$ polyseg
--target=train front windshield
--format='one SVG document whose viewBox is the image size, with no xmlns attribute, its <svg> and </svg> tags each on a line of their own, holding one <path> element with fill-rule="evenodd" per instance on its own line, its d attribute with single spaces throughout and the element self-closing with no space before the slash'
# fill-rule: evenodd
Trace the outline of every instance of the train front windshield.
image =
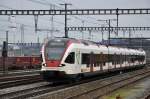
<svg viewBox="0 0 150 99">
<path fill-rule="evenodd" d="M 64 52 L 66 46 L 65 42 L 66 43 L 65 41 L 49 41 L 46 47 L 46 52 L 48 61 L 49 60 L 60 60 Z"/>
</svg>

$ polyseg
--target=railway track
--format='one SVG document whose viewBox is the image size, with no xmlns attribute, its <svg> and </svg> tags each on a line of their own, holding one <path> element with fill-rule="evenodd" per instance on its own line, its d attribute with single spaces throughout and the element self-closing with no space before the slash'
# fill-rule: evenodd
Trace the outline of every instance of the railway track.
<svg viewBox="0 0 150 99">
<path fill-rule="evenodd" d="M 26 84 L 37 82 L 42 81 L 42 79 L 40 75 L 38 74 L 32 74 L 28 75 L 24 75 L 12 76 L 8 76 L 4 77 L 6 76 L 0 78 L 0 87 L 1 89 L 15 86 Z"/>
<path fill-rule="evenodd" d="M 29 70 L 16 70 L 8 71 L 5 73 L 2 72 L 4 71 L 0 71 L 0 78 L 5 77 L 12 77 L 10 76 L 14 77 L 12 76 L 25 75 L 36 74 L 40 72 L 40 70 L 31 69 Z"/>
<path fill-rule="evenodd" d="M 69 87 L 56 91 L 51 92 L 34 97 L 34 99 L 99 99 L 104 95 L 124 86 L 132 83 L 147 77 L 150 76 L 150 70 L 149 68 L 147 69 L 138 70 L 136 71 L 119 75 L 106 78 L 90 82 L 77 85 L 72 85 L 74 86 Z"/>
<path fill-rule="evenodd" d="M 5 90 L 11 90 L 11 88 L 3 89 L 3 91 L 1 91 L 0 96 L 0 98 L 9 99 L 23 99 L 29 97 L 34 97 L 34 96 L 43 94 L 54 91 L 68 87 L 69 87 L 83 83 L 85 83 L 96 80 L 96 79 L 100 79 L 108 77 L 108 74 L 107 76 L 105 75 L 101 75 L 101 77 L 98 76 L 91 79 L 91 77 L 89 80 L 89 77 L 84 79 L 85 80 L 83 80 L 79 82 L 69 84 L 65 82 L 66 83 L 62 83 L 57 86 L 54 86 L 47 82 L 40 82 L 43 84 L 37 85 L 36 84 L 36 83 L 31 86 L 35 86 L 33 87 L 28 87 L 31 85 L 26 85 L 26 86 L 25 90 L 24 87 L 22 90 L 22 86 L 18 86 L 18 88 L 16 88 L 20 90 L 16 90 L 6 92 Z M 109 76 L 113 76 L 112 74 Z M 15 88 L 14 86 L 13 90 Z"/>
<path fill-rule="evenodd" d="M 71 99 L 82 98 L 86 95 L 91 95 L 92 92 L 93 94 L 94 95 L 89 97 L 92 97 L 89 99 L 101 99 L 101 97 L 116 90 L 117 89 L 118 89 L 127 85 L 135 82 L 144 78 L 148 77 L 150 74 L 150 68 L 149 70 L 145 70 L 145 69 L 141 71 L 142 70 L 140 70 L 133 72 L 125 74 L 125 75 L 123 74 L 121 78 L 121 75 L 116 76 L 108 78 L 101 80 L 99 81 L 102 81 L 98 84 L 100 84 L 100 86 L 94 89 L 86 91 L 87 92 L 77 95 L 76 95 L 70 98 L 67 99 Z"/>
<path fill-rule="evenodd" d="M 97 99 L 101 99 L 99 98 L 111 92 L 115 91 L 115 90 L 125 86 L 136 82 L 140 80 L 150 76 L 150 70 L 147 71 L 147 70 L 143 71 L 142 71 L 132 76 L 129 75 L 129 77 L 116 81 L 113 82 L 113 79 L 112 82 L 113 83 L 110 83 L 107 85 L 103 87 L 102 87 L 98 89 L 104 92 L 104 93 L 99 95 L 96 97 L 94 98 Z M 106 88 L 109 90 L 105 91 L 105 89 Z"/>
<path fill-rule="evenodd" d="M 150 99 L 150 94 L 145 97 L 142 99 Z"/>
<path fill-rule="evenodd" d="M 52 85 L 48 82 L 41 82 L 39 83 L 29 84 L 27 85 L 15 87 L 4 89 L 0 91 L 0 98 L 3 99 L 23 99 L 36 96 L 37 95 L 45 94 L 46 93 L 61 89 L 65 88 L 71 85 L 66 84 L 62 84 L 55 86 Z M 7 91 L 8 90 L 10 91 Z"/>
<path fill-rule="evenodd" d="M 51 85 L 47 82 L 40 82 L 44 84 L 37 84 L 37 83 L 30 85 L 14 87 L 13 89 L 16 88 L 16 90 L 8 91 L 8 92 L 5 90 L 9 90 L 12 88 L 7 88 L 0 91 L 0 98 L 3 99 L 22 99 L 31 97 L 37 99 L 37 98 L 44 99 L 42 98 L 48 97 L 50 99 L 59 99 L 76 98 L 81 97 L 86 94 L 88 94 L 92 92 L 97 90 L 101 90 L 108 88 L 117 84 L 120 83 L 121 86 L 122 84 L 122 82 L 132 79 L 133 82 L 137 76 L 142 75 L 150 75 L 150 70 L 148 69 L 142 69 L 144 70 L 139 70 L 132 72 L 127 73 L 118 75 L 116 77 L 116 75 L 111 77 L 107 77 L 107 79 L 105 76 L 101 77 L 98 77 L 90 79 L 85 79 L 79 82 L 71 84 L 65 84 L 54 86 Z M 70 95 L 70 90 L 68 94 L 68 90 L 66 90 L 71 88 L 72 90 L 72 87 L 74 91 L 76 91 L 77 92 L 73 92 L 71 91 L 73 93 L 78 93 L 78 94 L 72 94 Z M 107 93 L 108 92 L 102 91 L 103 93 L 104 94 L 99 95 L 95 98 L 98 98 Z M 90 83 L 94 83 L 94 85 L 90 85 Z M 116 87 L 112 87 L 113 89 L 114 91 Z M 45 93 L 47 93 L 47 95 L 45 97 Z M 99 81 L 94 81 L 97 79 Z M 97 86 L 100 85 L 100 87 Z M 81 92 L 80 95 L 79 92 L 80 92 Z M 81 93 L 83 92 L 85 92 L 85 93 Z M 51 95 L 47 96 L 49 94 Z M 56 96 L 59 95 L 58 97 Z M 119 87 L 121 87 L 120 85 Z M 126 78 L 123 78 L 124 77 Z M 86 89 L 83 89 L 84 88 Z M 65 96 L 66 95 L 68 96 Z M 60 97 L 61 96 L 63 97 Z M 68 97 L 69 96 L 71 97 Z"/>
</svg>

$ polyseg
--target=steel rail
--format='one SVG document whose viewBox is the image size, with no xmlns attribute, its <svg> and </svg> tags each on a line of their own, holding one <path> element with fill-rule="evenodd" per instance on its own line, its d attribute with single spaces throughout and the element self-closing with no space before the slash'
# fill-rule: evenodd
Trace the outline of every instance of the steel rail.
<svg viewBox="0 0 150 99">
<path fill-rule="evenodd" d="M 93 81 L 86 83 L 76 85 L 71 87 L 67 87 L 67 88 L 56 91 L 55 91 L 38 96 L 37 96 L 32 99 L 41 99 L 45 98 L 52 99 L 55 97 L 55 99 L 74 99 L 78 98 L 83 99 L 81 98 L 86 98 L 90 97 L 90 99 L 93 98 L 91 99 L 95 98 L 100 97 L 100 96 L 112 91 L 116 89 L 126 85 L 130 83 L 132 83 L 141 79 L 150 75 L 150 69 L 141 69 L 143 70 L 139 70 L 132 72 L 128 73 L 119 75 L 112 77 L 102 79 L 94 81 Z M 99 90 L 98 92 L 94 92 L 98 90 Z"/>
</svg>

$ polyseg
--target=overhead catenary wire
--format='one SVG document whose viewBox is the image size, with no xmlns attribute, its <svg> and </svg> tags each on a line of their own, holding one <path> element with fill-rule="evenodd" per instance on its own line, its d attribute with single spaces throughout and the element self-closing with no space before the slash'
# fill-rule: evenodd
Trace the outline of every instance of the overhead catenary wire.
<svg viewBox="0 0 150 99">
<path fill-rule="evenodd" d="M 55 4 L 49 3 L 48 1 L 44 0 L 41 0 L 44 1 L 47 3 L 41 2 L 42 1 L 40 0 L 41 1 L 37 0 L 39 1 L 35 0 L 27 0 L 29 1 L 41 4 L 47 6 L 53 6 L 51 5 L 55 6 L 55 9 L 65 9 L 62 7 L 60 7 Z M 97 22 L 92 22 L 95 21 L 97 21 L 97 19 L 92 17 L 87 17 L 89 18 L 93 20 L 93 21 L 90 21 L 87 19 L 88 20 L 80 18 L 76 16 L 70 16 L 73 17 L 75 19 L 76 19 L 82 22 L 84 21 L 84 23 L 90 23 L 91 25 L 91 23 L 95 25 L 101 25 Z M 65 2 L 64 2 L 61 0 L 63 3 L 67 3 Z M 84 18 L 85 18 L 85 17 L 84 16 Z"/>
<path fill-rule="evenodd" d="M 51 6 L 49 5 L 54 6 L 57 8 L 61 9 L 63 8 L 56 5 L 57 4 L 53 4 L 46 2 L 47 3 L 41 2 L 41 0 L 40 1 L 38 0 L 27 0 L 29 1 L 37 3 L 44 5 Z M 83 21 L 84 21 L 91 24 L 91 23 L 94 24 L 98 24 L 100 23 L 91 21 L 83 19 L 82 19 L 76 16 L 71 16 L 78 20 Z M 89 18 L 94 20 L 96 18 Z M 62 25 L 64 24 L 62 23 L 61 23 Z M 47 0 L 43 0 L 45 1 Z M 59 23 L 60 23 L 60 22 L 59 21 Z"/>
<path fill-rule="evenodd" d="M 24 25 L 26 27 L 31 28 L 29 29 L 25 28 L 25 30 L 35 30 L 33 28 L 35 27 L 32 25 L 26 24 L 19 22 L 14 22 L 19 25 Z M 0 7 L 2 7 L 8 9 L 15 10 L 17 10 L 11 7 L 9 7 L 5 5 L 0 5 Z M 55 21 L 53 22 L 63 25 L 65 24 L 63 22 Z M 4 22 L 10 22 L 7 20 L 0 20 Z M 43 19 L 41 20 L 48 21 L 45 19 L 46 20 Z M 59 27 L 55 27 L 57 28 Z M 48 28 L 48 27 L 47 26 L 47 28 Z M 60 26 L 59 28 L 60 29 Z M 6 28 L 6 30 L 7 30 L 7 29 Z M 60 31 L 60 30 L 59 30 L 59 31 Z"/>
<path fill-rule="evenodd" d="M 11 7 L 9 7 L 5 5 L 0 5 L 0 7 L 7 8 L 8 9 L 15 10 L 17 10 Z M 54 20 L 55 23 L 62 24 L 63 25 L 65 23 Z M 34 0 L 30 0 L 28 1 L 32 1 Z M 44 20 L 43 18 L 42 20 Z M 45 4 L 46 4 L 46 3 L 45 2 Z M 45 20 L 46 20 L 46 19 L 45 18 Z M 22 22 L 22 24 L 23 24 L 23 23 Z M 27 26 L 27 25 L 26 24 L 26 26 Z"/>
<path fill-rule="evenodd" d="M 27 0 L 29 1 L 41 4 L 47 6 L 51 6 L 51 5 L 55 6 L 55 9 L 65 9 L 62 7 L 58 6 L 55 4 L 50 3 L 45 0 L 43 0 L 47 2 L 45 3 L 40 1 L 44 1 L 42 0 L 39 1 L 35 0 Z M 94 22 L 84 19 L 80 18 L 76 16 L 70 16 L 73 17 L 78 20 L 88 22 L 86 23 L 91 23 L 99 25 L 99 23 L 98 22 Z M 98 19 L 90 17 L 88 17 L 94 20 L 95 21 Z M 65 2 L 64 1 L 64 3 L 65 3 Z M 85 18 L 85 17 L 84 16 L 84 18 Z"/>
</svg>

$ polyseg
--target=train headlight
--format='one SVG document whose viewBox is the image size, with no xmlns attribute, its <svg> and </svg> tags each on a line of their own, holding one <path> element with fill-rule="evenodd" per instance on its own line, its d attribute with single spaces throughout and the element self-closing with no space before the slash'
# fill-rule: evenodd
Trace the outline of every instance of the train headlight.
<svg viewBox="0 0 150 99">
<path fill-rule="evenodd" d="M 42 66 L 46 67 L 46 63 L 42 63 Z"/>
<path fill-rule="evenodd" d="M 64 64 L 60 64 L 62 65 L 59 65 L 59 67 L 63 67 L 67 65 Z"/>
</svg>

